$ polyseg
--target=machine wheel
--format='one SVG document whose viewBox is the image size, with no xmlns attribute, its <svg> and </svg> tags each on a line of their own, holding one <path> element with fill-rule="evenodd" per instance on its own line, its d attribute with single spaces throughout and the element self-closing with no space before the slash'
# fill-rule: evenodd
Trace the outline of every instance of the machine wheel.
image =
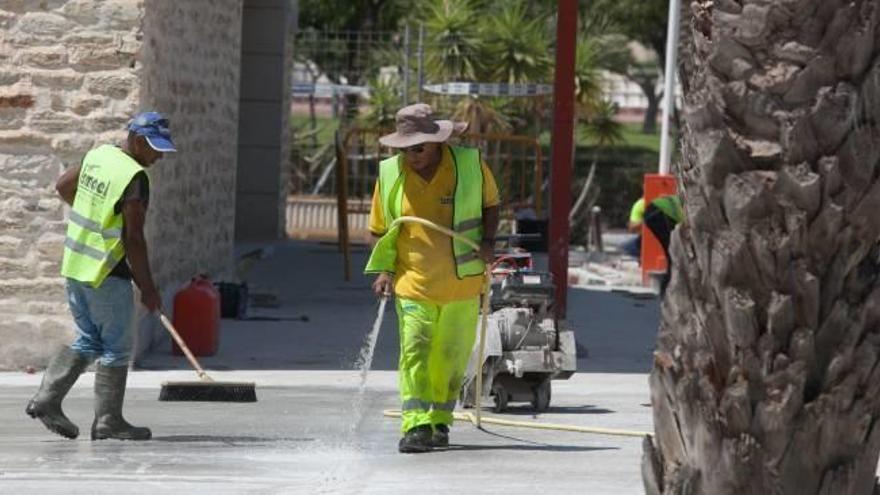
<svg viewBox="0 0 880 495">
<path fill-rule="evenodd" d="M 551 379 L 546 379 L 533 388 L 533 398 L 531 403 L 535 411 L 540 413 L 546 411 L 549 407 L 551 400 Z"/>
<path fill-rule="evenodd" d="M 508 393 L 501 383 L 497 383 L 493 384 L 492 390 L 494 397 L 494 401 L 493 412 L 498 413 L 502 413 L 507 409 L 509 397 Z"/>
</svg>

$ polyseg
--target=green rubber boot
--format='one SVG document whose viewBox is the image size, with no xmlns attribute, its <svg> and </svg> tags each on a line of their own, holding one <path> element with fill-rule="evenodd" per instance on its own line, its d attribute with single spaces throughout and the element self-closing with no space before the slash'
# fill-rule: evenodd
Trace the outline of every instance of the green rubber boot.
<svg viewBox="0 0 880 495">
<path fill-rule="evenodd" d="M 35 419 L 39 419 L 50 431 L 67 438 L 74 439 L 79 435 L 79 428 L 67 418 L 62 409 L 61 404 L 64 398 L 78 378 L 90 364 L 92 360 L 65 346 L 60 352 L 53 357 L 44 373 L 40 388 L 26 406 L 26 414 Z"/>
<path fill-rule="evenodd" d="M 91 435 L 92 440 L 114 439 L 123 440 L 150 440 L 151 432 L 149 428 L 131 426 L 122 416 L 122 406 L 124 398 L 128 371 L 128 367 L 106 367 L 98 364 L 96 371 L 95 380 L 95 418 L 92 426 Z"/>
</svg>

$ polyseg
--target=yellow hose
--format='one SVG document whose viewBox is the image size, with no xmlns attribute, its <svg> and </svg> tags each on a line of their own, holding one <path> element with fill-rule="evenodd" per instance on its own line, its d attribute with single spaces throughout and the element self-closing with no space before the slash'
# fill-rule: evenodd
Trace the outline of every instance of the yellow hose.
<svg viewBox="0 0 880 495">
<path fill-rule="evenodd" d="M 613 436 L 641 437 L 650 436 L 648 432 L 607 428 L 591 427 L 561 424 L 508 420 L 495 417 L 483 417 L 482 422 L 486 424 L 493 424 L 501 426 L 562 431 L 597 434 Z M 469 421 L 476 426 L 476 416 L 469 412 L 456 412 L 452 414 L 456 420 L 463 421 Z M 384 410 L 382 416 L 393 418 L 399 418 L 402 412 L 398 410 Z"/>
<path fill-rule="evenodd" d="M 469 421 L 478 428 L 482 428 L 482 422 L 503 426 L 576 432 L 618 436 L 643 437 L 651 435 L 646 432 L 557 424 L 507 420 L 493 417 L 483 418 L 481 414 L 482 384 L 482 365 L 484 358 L 485 336 L 488 323 L 489 291 L 491 280 L 490 268 L 487 264 L 484 276 L 484 282 L 482 290 L 482 315 L 476 377 L 476 386 L 474 414 L 467 412 L 454 412 L 454 419 Z M 403 223 L 417 223 L 463 242 L 479 253 L 481 247 L 470 239 L 461 234 L 423 218 L 410 216 L 401 216 L 394 220 L 390 226 L 389 230 L 394 228 Z M 385 410 L 382 414 L 387 417 L 401 417 L 401 412 L 397 410 Z"/>
</svg>

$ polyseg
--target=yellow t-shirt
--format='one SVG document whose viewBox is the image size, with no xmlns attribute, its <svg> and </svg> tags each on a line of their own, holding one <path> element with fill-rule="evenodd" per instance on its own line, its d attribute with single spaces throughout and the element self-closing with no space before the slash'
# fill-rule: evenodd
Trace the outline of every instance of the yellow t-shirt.
<svg viewBox="0 0 880 495">
<path fill-rule="evenodd" d="M 448 236 L 418 224 L 406 223 L 401 225 L 397 245 L 397 257 L 394 290 L 399 297 L 443 303 L 466 299 L 480 295 L 484 277 L 476 276 L 459 279 L 456 274 L 451 240 Z M 453 220 L 453 202 L 455 186 L 455 174 L 453 160 L 448 146 L 443 146 L 441 163 L 431 181 L 427 182 L 404 162 L 405 181 L 403 186 L 402 215 L 420 217 L 451 229 Z M 386 232 L 381 195 L 377 185 L 373 195 L 370 218 L 370 229 L 372 233 L 380 235 Z M 489 168 L 483 162 L 483 208 L 496 206 L 500 203 L 497 185 Z"/>
</svg>

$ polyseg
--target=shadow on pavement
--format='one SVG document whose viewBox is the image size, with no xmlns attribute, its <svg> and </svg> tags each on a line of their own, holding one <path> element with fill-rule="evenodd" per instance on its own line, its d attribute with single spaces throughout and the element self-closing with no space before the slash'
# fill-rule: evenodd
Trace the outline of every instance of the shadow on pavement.
<svg viewBox="0 0 880 495">
<path fill-rule="evenodd" d="M 201 358 L 202 364 L 207 370 L 263 369 L 284 370 L 354 370 L 360 350 L 376 316 L 377 302 L 370 289 L 371 278 L 360 273 L 368 254 L 364 248 L 352 252 L 352 281 L 343 281 L 342 257 L 335 246 L 289 240 L 276 243 L 272 255 L 255 263 L 246 280 L 253 293 L 271 293 L 277 297 L 277 307 L 254 307 L 246 320 L 221 319 L 220 346 L 217 355 Z M 659 319 L 659 299 L 650 295 L 571 288 L 568 293 L 568 321 L 575 332 L 579 350 L 578 371 L 598 373 L 645 373 L 650 372 Z M 397 370 L 399 345 L 396 313 L 390 303 L 378 339 L 372 366 L 373 370 Z M 151 353 L 141 357 L 137 363 L 140 369 L 188 369 L 188 364 L 183 357 L 170 355 L 170 339 L 163 332 L 152 336 Z"/>
<path fill-rule="evenodd" d="M 531 406 L 526 405 L 521 407 L 513 406 L 509 407 L 502 415 L 529 416 L 538 417 L 544 414 L 607 414 L 614 413 L 617 411 L 591 405 L 575 406 L 551 406 L 545 411 L 540 413 L 536 413 Z"/>
</svg>

